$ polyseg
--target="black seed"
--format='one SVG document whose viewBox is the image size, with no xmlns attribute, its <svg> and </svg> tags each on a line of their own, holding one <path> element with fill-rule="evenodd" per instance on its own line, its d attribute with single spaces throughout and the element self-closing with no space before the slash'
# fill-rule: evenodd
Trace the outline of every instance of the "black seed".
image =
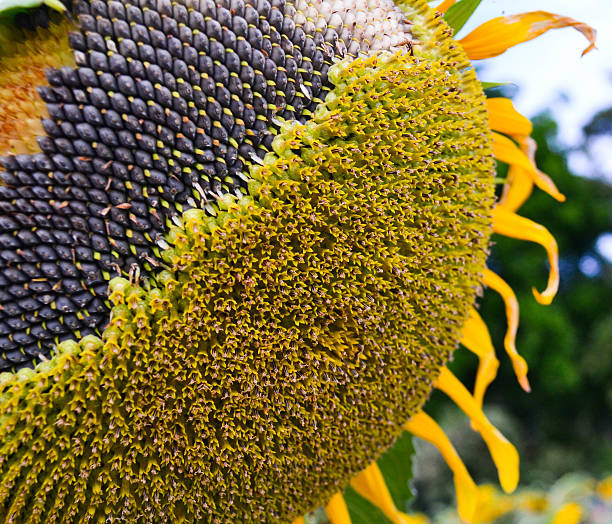
<svg viewBox="0 0 612 524">
<path fill-rule="evenodd" d="M 57 310 L 63 313 L 73 313 L 78 310 L 77 306 L 69 299 L 65 296 L 61 296 L 56 299 L 55 304 Z"/>
<path fill-rule="evenodd" d="M 93 0 L 91 3 L 91 13 L 94 17 L 95 16 L 107 17 L 106 4 L 100 0 Z"/>
<path fill-rule="evenodd" d="M 83 112 L 82 112 L 84 120 L 88 123 L 96 126 L 103 125 L 104 121 L 101 114 L 98 109 L 94 106 L 90 106 L 83 107 Z"/>
<path fill-rule="evenodd" d="M 126 14 L 125 13 L 124 5 L 120 2 L 116 1 L 111 1 L 108 5 L 108 15 L 110 19 L 116 18 L 121 19 L 125 19 Z"/>
<path fill-rule="evenodd" d="M 106 47 L 105 42 L 101 35 L 97 33 L 88 33 L 86 36 L 86 42 L 82 41 L 78 41 L 81 45 L 80 50 L 82 51 L 93 50 L 98 52 L 105 53 L 106 51 Z M 72 33 L 74 35 L 78 35 L 82 39 L 82 35 L 78 33 Z M 73 50 L 76 47 L 72 46 Z"/>
<path fill-rule="evenodd" d="M 99 86 L 105 90 L 114 92 L 117 88 L 117 86 L 114 75 L 110 73 L 101 73 L 98 78 L 99 82 Z"/>
<path fill-rule="evenodd" d="M 154 96 L 154 90 L 153 86 L 150 81 L 144 80 L 140 80 L 142 81 L 137 82 L 136 86 L 138 94 L 143 100 L 151 100 Z"/>
<path fill-rule="evenodd" d="M 110 56 L 109 61 L 109 69 L 111 73 L 118 74 L 127 74 L 128 72 L 127 62 L 123 56 L 117 53 L 115 53 Z"/>
<path fill-rule="evenodd" d="M 137 7 L 132 5 L 129 5 L 126 10 L 126 21 L 131 22 L 138 24 L 142 24 L 143 22 L 142 14 L 141 10 Z"/>
<path fill-rule="evenodd" d="M 119 75 L 117 82 L 118 88 L 120 92 L 127 96 L 134 96 L 137 94 L 134 80 L 130 77 L 125 75 Z"/>
<path fill-rule="evenodd" d="M 130 109 L 130 105 L 127 99 L 123 94 L 119 93 L 114 93 L 110 100 L 111 105 L 117 112 L 122 113 L 127 113 Z"/>
<path fill-rule="evenodd" d="M 123 20 L 115 20 L 113 23 L 113 31 L 116 37 L 119 38 L 127 39 L 131 37 L 131 33 L 130 28 L 128 23 Z"/>
<path fill-rule="evenodd" d="M 79 318 L 75 315 L 64 315 L 63 320 L 63 322 L 64 326 L 70 329 L 75 331 L 79 329 L 80 325 Z M 76 307 L 72 303 L 69 307 L 75 308 L 72 310 L 76 311 Z"/>
<path fill-rule="evenodd" d="M 148 9 L 143 12 L 143 22 L 146 27 L 152 27 L 157 29 L 161 29 L 161 18 L 158 12 L 152 9 Z"/>
</svg>

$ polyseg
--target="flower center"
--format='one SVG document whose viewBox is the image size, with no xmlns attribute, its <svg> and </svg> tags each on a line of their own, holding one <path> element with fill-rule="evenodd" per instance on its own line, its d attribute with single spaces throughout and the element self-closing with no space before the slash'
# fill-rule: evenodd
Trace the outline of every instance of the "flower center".
<svg viewBox="0 0 612 524">
<path fill-rule="evenodd" d="M 404 422 L 422 407 L 439 372 L 457 344 L 459 330 L 475 297 L 486 257 L 493 192 L 493 165 L 483 97 L 473 71 L 424 2 L 414 0 L 405 9 L 419 47 L 404 46 L 393 27 L 406 27 L 393 9 L 380 15 L 382 38 L 366 45 L 397 48 L 331 64 L 326 43 L 352 45 L 354 34 L 336 41 L 298 24 L 266 2 L 222 8 L 206 1 L 196 5 L 161 1 L 136 5 L 97 1 L 79 6 L 82 32 L 71 36 L 78 68 L 53 71 L 42 94 L 50 109 L 42 155 L 7 158 L 2 193 L 5 250 L 3 323 L 23 321 L 28 329 L 14 329 L 7 342 L 20 346 L 77 335 L 79 342 L 64 341 L 52 359 L 15 374 L 0 374 L 3 416 L 0 420 L 0 440 L 17 443 L 0 466 L 1 484 L 13 486 L 0 500 L 14 515 L 33 508 L 49 520 L 58 515 L 120 515 L 126 519 L 243 522 L 284 522 L 320 505 L 394 441 Z M 130 273 L 130 279 L 114 278 L 106 285 L 116 266 Z M 109 320 L 103 300 L 107 295 L 113 305 Z M 339 17 L 351 28 L 349 9 Z M 103 329 L 102 339 L 85 333 Z"/>
<path fill-rule="evenodd" d="M 95 0 L 76 4 L 80 32 L 70 33 L 73 61 L 66 50 L 68 22 L 39 33 L 32 45 L 33 60 L 16 57 L 2 59 L 5 86 L 0 86 L 0 97 L 11 101 L 0 135 L 3 149 L 21 153 L 42 148 L 44 154 L 5 158 L 6 173 L 0 175 L 5 188 L 5 213 L 18 221 L 5 221 L 1 230 L 9 236 L 3 276 L 12 284 L 2 303 L 7 325 L 1 342 L 0 369 L 19 369 L 40 356 L 47 357 L 58 341 L 102 332 L 109 320 L 105 288 L 111 275 L 137 267 L 145 274 L 157 270 L 168 227 L 185 209 L 209 206 L 223 194 L 242 196 L 246 191 L 248 165 L 270 151 L 281 120 L 307 121 L 332 88 L 327 72 L 334 59 L 385 49 L 405 48 L 412 37 L 402 12 L 389 1 L 352 4 L 323 2 L 240 2 L 228 5 L 204 1 L 191 4 L 160 2 L 152 6 Z M 50 85 L 37 87 L 47 66 L 64 66 L 45 72 Z M 37 227 L 27 232 L 16 232 L 35 223 Z"/>
</svg>

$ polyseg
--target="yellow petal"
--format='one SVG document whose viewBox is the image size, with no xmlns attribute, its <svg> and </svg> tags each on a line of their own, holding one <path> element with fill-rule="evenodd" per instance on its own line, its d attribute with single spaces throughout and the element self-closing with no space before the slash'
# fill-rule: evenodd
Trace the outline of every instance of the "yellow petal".
<svg viewBox="0 0 612 524">
<path fill-rule="evenodd" d="M 421 411 L 415 415 L 404 425 L 405 429 L 417 437 L 427 441 L 434 445 L 440 452 L 453 473 L 456 492 L 458 513 L 462 520 L 468 522 L 473 519 L 478 499 L 478 489 L 449 439 L 437 423 L 425 413 Z"/>
<path fill-rule="evenodd" d="M 485 269 L 483 283 L 488 287 L 492 288 L 501 296 L 504 301 L 507 320 L 507 329 L 504 341 L 504 346 L 506 351 L 512 362 L 513 368 L 519 383 L 526 392 L 530 392 L 530 387 L 527 375 L 528 366 L 524 358 L 520 356 L 517 351 L 515 343 L 519 320 L 519 306 L 518 301 L 511 287 L 500 277 L 489 269 Z"/>
<path fill-rule="evenodd" d="M 331 524 L 351 524 L 351 520 L 349 514 L 346 504 L 340 492 L 338 492 L 333 496 L 325 507 L 326 514 Z"/>
<path fill-rule="evenodd" d="M 575 502 L 571 502 L 565 504 L 555 515 L 551 523 L 552 524 L 578 524 L 581 520 L 583 511 L 581 506 Z"/>
<path fill-rule="evenodd" d="M 426 515 L 420 513 L 409 515 L 403 513 L 403 524 L 428 524 L 429 520 Z"/>
<path fill-rule="evenodd" d="M 451 6 L 455 4 L 456 0 L 445 0 L 445 1 L 435 8 L 435 10 L 441 13 L 445 13 Z"/>
<path fill-rule="evenodd" d="M 475 60 L 493 57 L 501 54 L 511 47 L 537 37 L 551 29 L 573 27 L 582 33 L 589 40 L 590 45 L 583 51 L 583 55 L 595 48 L 596 31 L 588 25 L 566 17 L 543 11 L 536 11 L 525 13 L 495 18 L 481 25 L 460 41 L 470 59 Z"/>
<path fill-rule="evenodd" d="M 521 136 L 527 136 L 531 134 L 533 127 L 530 121 L 515 109 L 511 100 L 503 97 L 497 97 L 493 98 L 488 98 L 486 101 L 489 114 L 489 120 L 491 129 L 512 136 L 518 135 Z"/>
<path fill-rule="evenodd" d="M 484 395 L 489 384 L 495 379 L 499 365 L 499 361 L 496 357 L 487 326 L 473 307 L 462 329 L 460 342 L 468 349 L 479 357 L 479 365 L 476 378 L 474 392 L 474 397 L 479 406 L 482 406 Z"/>
<path fill-rule="evenodd" d="M 534 185 L 533 179 L 528 171 L 516 165 L 511 165 L 508 174 L 501 197 L 499 200 L 499 205 L 512 212 L 518 210 L 529 197 L 531 195 Z"/>
<path fill-rule="evenodd" d="M 305 521 L 303 517 L 298 517 L 298 518 L 294 520 L 292 524 L 305 524 Z"/>
<path fill-rule="evenodd" d="M 500 518 L 513 510 L 515 506 L 515 504 L 512 496 L 505 495 L 500 493 L 497 488 L 490 484 L 478 485 L 479 495 L 476 512 L 477 516 L 477 522 L 481 524 L 498 522 Z"/>
<path fill-rule="evenodd" d="M 375 461 L 351 481 L 351 485 L 358 493 L 380 509 L 394 524 L 412 524 L 416 521 L 411 517 L 399 511 L 393 501 L 390 493 L 386 485 L 382 474 Z"/>
<path fill-rule="evenodd" d="M 533 292 L 536 299 L 542 304 L 547 305 L 551 303 L 558 289 L 559 283 L 558 248 L 554 238 L 546 228 L 526 218 L 515 214 L 498 205 L 493 209 L 493 228 L 494 232 L 510 237 L 535 242 L 539 244 L 546 249 L 550 266 L 548 282 L 547 288 L 540 294 L 534 287 Z"/>
<path fill-rule="evenodd" d="M 511 164 L 508 175 L 499 204 L 510 211 L 517 211 L 528 198 L 533 190 L 534 182 L 533 173 L 531 169 L 525 169 L 515 164 Z M 527 137 L 518 137 L 521 149 L 528 157 L 531 161 L 532 165 L 537 168 L 535 161 L 536 145 L 535 141 Z M 547 176 L 540 172 L 540 176 L 545 177 Z"/>
<path fill-rule="evenodd" d="M 503 135 L 493 132 L 493 149 L 495 157 L 502 162 L 511 165 L 515 165 L 526 171 L 538 187 L 559 201 L 565 201 L 565 196 L 561 194 L 552 180 L 548 176 L 537 169 L 534 162 L 529 158 L 527 154 L 523 151 L 510 139 Z M 523 137 L 523 143 L 526 151 L 532 151 L 535 155 L 535 142 L 528 137 Z"/>
<path fill-rule="evenodd" d="M 519 455 L 514 447 L 488 420 L 474 399 L 465 387 L 448 369 L 444 367 L 434 386 L 439 389 L 452 399 L 469 418 L 486 443 L 497 469 L 500 483 L 505 492 L 509 493 L 515 490 L 519 479 Z"/>
</svg>

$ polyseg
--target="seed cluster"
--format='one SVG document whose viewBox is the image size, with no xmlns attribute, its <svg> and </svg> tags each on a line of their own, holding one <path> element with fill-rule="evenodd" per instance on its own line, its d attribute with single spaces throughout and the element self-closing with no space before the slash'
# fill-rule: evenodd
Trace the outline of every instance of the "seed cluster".
<svg viewBox="0 0 612 524">
<path fill-rule="evenodd" d="M 48 86 L 38 88 L 50 116 L 42 121 L 46 134 L 37 141 L 43 153 L 5 158 L 0 181 L 0 236 L 3 248 L 0 259 L 0 370 L 32 365 L 37 355 L 47 356 L 58 341 L 100 332 L 108 321 L 105 288 L 111 275 L 137 267 L 147 272 L 161 265 L 159 249 L 166 245 L 162 238 L 173 218 L 188 208 L 206 206 L 227 192 L 241 197 L 246 187 L 245 167 L 270 149 L 277 122 L 308 118 L 329 89 L 327 74 L 332 59 L 347 52 L 347 45 L 339 45 L 338 33 L 313 6 L 305 3 L 308 19 L 286 0 L 230 0 L 216 4 L 209 0 L 142 0 L 138 2 L 96 0 L 77 3 L 79 32 L 69 33 L 76 65 L 47 70 Z M 355 53 L 360 45 L 353 38 L 348 45 Z M 352 38 L 352 32 L 343 32 L 344 38 Z"/>
<path fill-rule="evenodd" d="M 440 369 L 456 345 L 458 333 L 478 289 L 489 237 L 494 165 L 488 139 L 485 104 L 475 76 L 439 21 L 418 1 L 418 22 L 428 28 L 416 58 L 405 52 L 342 62 L 330 68 L 329 77 L 336 86 L 307 123 L 284 123 L 260 165 L 251 166 L 247 196 L 223 195 L 212 207 L 212 215 L 197 207 L 184 212 L 165 237 L 169 247 L 159 254 L 168 267 L 140 283 L 116 277 L 110 281 L 111 320 L 101 339 L 91 336 L 61 344 L 56 356 L 32 369 L 0 375 L 0 516 L 39 522 L 101 522 L 110 518 L 131 522 L 286 522 L 323 503 L 391 443 L 408 417 L 421 408 Z"/>
</svg>

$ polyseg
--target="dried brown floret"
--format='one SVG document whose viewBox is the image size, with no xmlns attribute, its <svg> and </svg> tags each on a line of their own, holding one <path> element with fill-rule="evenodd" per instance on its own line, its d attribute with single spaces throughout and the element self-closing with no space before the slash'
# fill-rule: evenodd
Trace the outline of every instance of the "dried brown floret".
<svg viewBox="0 0 612 524">
<path fill-rule="evenodd" d="M 45 104 L 40 98 L 36 89 L 45 83 L 45 70 L 50 67 L 59 67 L 74 64 L 72 53 L 68 44 L 68 32 L 72 26 L 66 19 L 60 24 L 53 24 L 48 28 L 39 28 L 33 31 L 8 26 L 6 21 L 0 20 L 0 106 L 2 110 L 0 121 L 0 157 L 10 153 L 17 154 L 39 152 L 37 138 L 44 134 L 40 119 L 47 115 Z"/>
</svg>

